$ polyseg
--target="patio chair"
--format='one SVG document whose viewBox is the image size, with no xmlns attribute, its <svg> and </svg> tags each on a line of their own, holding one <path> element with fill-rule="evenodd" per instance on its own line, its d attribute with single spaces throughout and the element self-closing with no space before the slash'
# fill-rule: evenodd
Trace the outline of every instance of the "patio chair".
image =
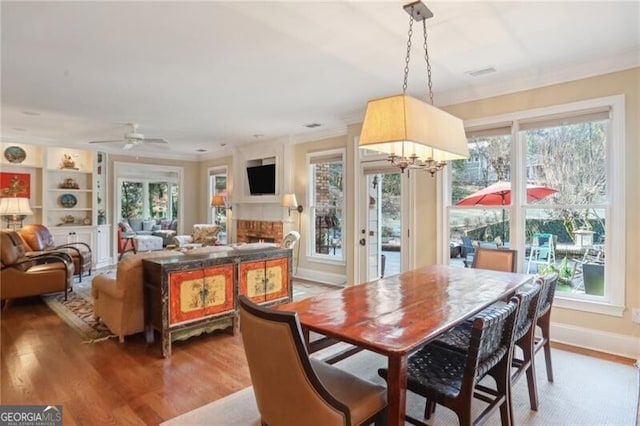
<svg viewBox="0 0 640 426">
<path fill-rule="evenodd" d="M 555 264 L 555 247 L 557 238 L 555 235 L 546 233 L 535 233 L 533 237 L 527 269 L 527 273 L 530 273 L 532 265 L 536 265 L 536 271 L 539 264 L 548 265 Z"/>
</svg>

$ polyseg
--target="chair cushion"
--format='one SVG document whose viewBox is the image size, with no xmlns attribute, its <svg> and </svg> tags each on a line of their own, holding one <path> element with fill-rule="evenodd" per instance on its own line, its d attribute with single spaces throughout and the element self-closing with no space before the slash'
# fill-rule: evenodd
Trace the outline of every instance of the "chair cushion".
<svg viewBox="0 0 640 426">
<path fill-rule="evenodd" d="M 386 388 L 360 378 L 338 368 L 316 359 L 310 359 L 312 366 L 318 377 L 327 390 L 337 399 L 347 405 L 350 411 L 352 424 L 361 424 L 374 415 L 387 405 Z"/>
</svg>

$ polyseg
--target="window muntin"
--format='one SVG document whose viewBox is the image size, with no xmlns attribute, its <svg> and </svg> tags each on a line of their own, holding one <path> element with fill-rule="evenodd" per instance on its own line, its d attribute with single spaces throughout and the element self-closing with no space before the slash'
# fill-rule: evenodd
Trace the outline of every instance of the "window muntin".
<svg viewBox="0 0 640 426">
<path fill-rule="evenodd" d="M 343 234 L 344 172 L 344 155 L 342 151 L 328 151 L 310 155 L 308 162 L 311 186 L 312 190 L 310 194 L 310 221 L 311 237 L 309 254 L 314 258 L 344 262 Z"/>
</svg>

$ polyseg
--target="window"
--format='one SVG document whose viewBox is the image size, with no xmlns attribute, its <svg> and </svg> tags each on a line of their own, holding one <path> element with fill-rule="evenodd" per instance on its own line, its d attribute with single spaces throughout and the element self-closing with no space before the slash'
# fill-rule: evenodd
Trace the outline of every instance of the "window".
<svg viewBox="0 0 640 426">
<path fill-rule="evenodd" d="M 145 180 L 133 178 L 121 180 L 121 218 L 165 219 L 176 219 L 178 211 L 178 186 L 176 182 L 163 182 Z"/>
<path fill-rule="evenodd" d="M 442 239 L 448 243 L 448 256 L 452 265 L 467 266 L 471 261 L 475 247 L 510 247 L 518 250 L 519 270 L 526 273 L 557 271 L 560 278 L 556 296 L 558 305 L 621 316 L 624 296 L 624 256 L 621 251 L 624 245 L 624 162 L 623 145 L 624 100 L 622 95 L 520 113 L 478 122 L 476 127 L 467 127 L 470 159 L 453 162 L 451 166 L 446 211 L 450 234 Z"/>
<path fill-rule="evenodd" d="M 214 196 L 218 195 L 223 197 L 225 201 L 226 206 L 211 206 L 211 221 L 220 226 L 220 231 L 218 234 L 218 240 L 224 244 L 228 244 L 227 209 L 228 205 L 227 192 L 227 168 L 222 168 L 220 169 L 213 169 L 209 170 L 209 186 L 210 190 L 209 199 L 212 200 Z"/>
<path fill-rule="evenodd" d="M 309 252 L 313 258 L 323 260 L 344 262 L 343 239 L 343 207 L 344 193 L 343 189 L 344 175 L 344 154 L 343 150 L 316 153 L 308 155 L 309 180 L 311 184 L 310 199 L 310 223 L 311 235 Z"/>
</svg>

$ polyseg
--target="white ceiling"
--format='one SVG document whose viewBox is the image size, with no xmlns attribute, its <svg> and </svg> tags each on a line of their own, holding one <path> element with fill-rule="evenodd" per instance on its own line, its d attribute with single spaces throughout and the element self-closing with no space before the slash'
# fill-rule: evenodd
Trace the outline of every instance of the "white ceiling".
<svg viewBox="0 0 640 426">
<path fill-rule="evenodd" d="M 1 2 L 2 141 L 87 147 L 90 140 L 119 139 L 127 131 L 125 123 L 135 121 L 147 137 L 168 139 L 169 147 L 141 146 L 128 153 L 179 158 L 212 157 L 237 146 L 262 140 L 310 138 L 344 129 L 347 124 L 361 121 L 367 99 L 401 93 L 409 18 L 398 1 L 190 2 Z M 633 67 L 640 66 L 640 3 L 636 1 L 564 2 L 433 2 L 426 3 L 436 16 L 427 21 L 436 105 L 444 105 Z M 423 59 L 421 26 L 415 27 L 408 92 L 420 98 L 426 96 L 426 67 Z M 493 66 L 498 72 L 474 78 L 468 72 Z M 119 152 L 123 145 L 99 145 Z M 320 128 L 306 129 L 308 123 L 321 123 Z"/>
</svg>

